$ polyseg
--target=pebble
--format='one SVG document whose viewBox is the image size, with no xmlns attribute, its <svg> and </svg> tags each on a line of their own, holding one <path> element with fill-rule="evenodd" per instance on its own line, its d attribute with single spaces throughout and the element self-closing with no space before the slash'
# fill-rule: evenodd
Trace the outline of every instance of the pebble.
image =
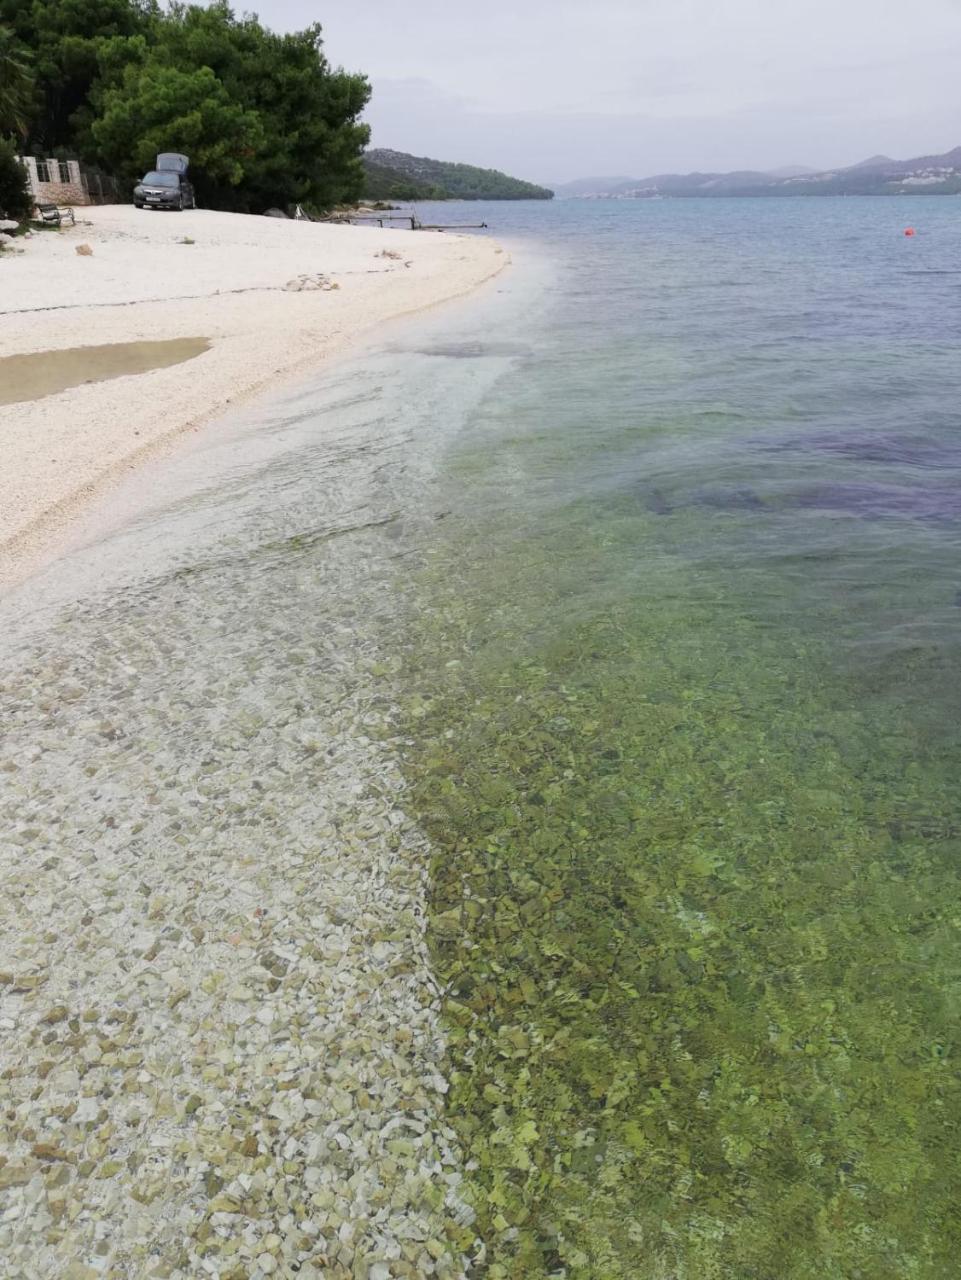
<svg viewBox="0 0 961 1280">
<path fill-rule="evenodd" d="M 358 679 L 358 666 L 378 660 L 350 617 L 321 616 L 325 601 L 351 588 L 335 545 L 297 569 L 252 574 L 247 563 L 162 579 L 115 601 L 65 614 L 33 643 L 0 653 L 5 732 L 0 750 L 0 1015 L 4 1035 L 0 1094 L 0 1274 L 31 1280 L 196 1280 L 292 1276 L 338 1280 L 464 1275 L 476 1244 L 461 1194 L 462 1156 L 444 1114 L 445 1044 L 425 940 L 427 841 L 403 809 L 403 778 L 375 731 L 384 709 L 382 685 Z M 366 609 L 379 607 L 374 579 Z"/>
<path fill-rule="evenodd" d="M 290 292 L 313 291 L 331 291 L 340 289 L 339 284 L 330 280 L 327 276 L 319 273 L 313 274 L 303 274 L 287 281 L 284 286 L 285 290 Z"/>
</svg>

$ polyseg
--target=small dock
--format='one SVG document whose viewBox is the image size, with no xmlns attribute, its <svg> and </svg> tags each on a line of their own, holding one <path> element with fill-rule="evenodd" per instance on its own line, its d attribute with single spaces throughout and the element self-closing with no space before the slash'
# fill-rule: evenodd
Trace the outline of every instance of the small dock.
<svg viewBox="0 0 961 1280">
<path fill-rule="evenodd" d="M 475 229 L 489 229 L 487 223 L 473 224 L 424 224 L 413 214 L 393 214 L 385 212 L 370 211 L 365 212 L 337 214 L 323 220 L 332 223 L 355 225 L 377 225 L 381 228 L 395 224 L 401 224 L 413 231 L 421 230 L 436 231 Z"/>
</svg>

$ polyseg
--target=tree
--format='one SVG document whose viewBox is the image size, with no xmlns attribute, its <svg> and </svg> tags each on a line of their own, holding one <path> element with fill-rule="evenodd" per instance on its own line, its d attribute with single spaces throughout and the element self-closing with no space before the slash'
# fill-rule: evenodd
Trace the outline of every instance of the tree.
<svg viewBox="0 0 961 1280">
<path fill-rule="evenodd" d="M 366 78 L 331 68 L 324 54 L 321 28 L 317 24 L 299 32 L 280 35 L 265 29 L 254 16 L 236 17 L 225 0 L 206 6 L 175 4 L 157 30 L 156 58 L 174 67 L 209 66 L 232 100 L 257 113 L 261 126 L 259 143 L 243 157 L 244 177 L 231 191 L 221 191 L 214 199 L 240 207 L 260 210 L 269 205 L 311 204 L 324 208 L 359 196 L 364 182 L 360 158 L 370 131 L 357 121 L 371 94 Z"/>
<path fill-rule="evenodd" d="M 31 68 L 29 51 L 17 40 L 9 28 L 0 26 L 0 135 L 9 134 L 22 138 L 26 136 L 29 122 L 35 111 L 35 86 Z"/>
<path fill-rule="evenodd" d="M 31 51 L 39 106 L 30 123 L 29 141 L 38 149 L 48 150 L 73 144 L 76 113 L 82 113 L 98 73 L 98 54 L 103 41 L 146 33 L 159 19 L 159 11 L 154 0 L 0 0 L 0 24 L 11 30 L 18 43 Z"/>
<path fill-rule="evenodd" d="M 19 47 L 32 53 L 36 89 L 30 129 L 30 144 L 39 151 L 69 148 L 123 178 L 140 176 L 159 150 L 182 150 L 190 156 L 200 200 L 216 207 L 260 210 L 269 205 L 307 204 L 321 209 L 359 197 L 363 186 L 361 156 L 369 130 L 358 121 L 371 93 L 366 78 L 332 68 L 326 59 L 319 25 L 289 35 L 270 32 L 253 16 L 237 17 L 224 0 L 205 6 L 174 1 L 165 12 L 156 0 L 0 0 L 0 23 L 10 26 Z"/>
<path fill-rule="evenodd" d="M 258 114 L 235 103 L 209 66 L 181 70 L 150 54 L 143 62 L 125 67 L 120 83 L 102 93 L 101 112 L 90 128 L 103 162 L 117 177 L 135 179 L 152 167 L 159 151 L 179 151 L 189 155 L 196 172 L 196 183 L 201 200 L 206 201 L 209 189 L 235 188 L 244 179 L 246 159 L 255 153 L 263 138 Z"/>
<path fill-rule="evenodd" d="M 267 32 L 260 74 L 249 74 L 247 91 L 260 108 L 265 121 L 265 146 L 251 166 L 250 184 L 259 199 L 285 203 L 308 203 L 324 209 L 360 198 L 364 182 L 361 156 L 369 138 L 369 127 L 358 122 L 370 96 L 370 86 L 365 77 L 331 69 L 323 53 L 322 31 L 318 24 L 299 32 L 280 36 Z"/>
<path fill-rule="evenodd" d="M 29 189 L 26 172 L 17 159 L 15 147 L 12 143 L 0 138 L 0 215 L 20 221 L 27 219 L 32 212 L 33 202 Z"/>
</svg>

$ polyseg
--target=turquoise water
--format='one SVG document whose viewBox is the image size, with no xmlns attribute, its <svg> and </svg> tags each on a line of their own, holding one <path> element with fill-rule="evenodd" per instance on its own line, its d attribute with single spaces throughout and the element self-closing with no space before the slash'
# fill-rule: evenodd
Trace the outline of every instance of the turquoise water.
<svg viewBox="0 0 961 1280">
<path fill-rule="evenodd" d="M 462 1143 L 476 1223 L 449 1226 L 451 1244 L 476 1256 L 476 1276 L 672 1280 L 939 1280 L 956 1275 L 961 1221 L 959 659 L 961 640 L 961 203 L 922 199 L 613 202 L 443 207 L 445 217 L 488 221 L 512 246 L 517 265 L 475 301 L 394 330 L 378 348 L 261 409 L 129 501 L 137 515 L 10 604 L 27 649 L 4 646 L 0 670 L 29 740 L 31 708 L 66 671 L 92 702 L 115 699 L 146 740 L 168 743 L 153 764 L 181 844 L 205 838 L 181 777 L 196 690 L 235 749 L 238 779 L 272 777 L 279 734 L 301 725 L 321 736 L 328 706 L 351 707 L 406 771 L 406 808 L 432 837 L 431 944 L 450 1037 L 448 1115 Z M 89 711 L 59 707 L 57 766 L 82 830 L 101 829 L 106 801 L 90 789 Z M 270 792 L 272 822 L 259 834 L 264 859 L 288 822 L 309 842 L 300 801 L 316 780 L 306 764 Z M 41 794 L 23 803 L 37 847 L 62 839 L 54 800 Z M 111 762 L 111 776 L 135 806 L 140 774 Z M 252 740 L 245 726 L 254 711 L 269 728 Z"/>
<path fill-rule="evenodd" d="M 954 201 L 572 203 L 530 212 L 559 266 L 529 344 L 451 444 L 439 484 L 453 516 L 427 547 L 409 653 L 414 696 L 408 768 L 422 816 L 440 851 L 434 866 L 435 962 L 450 982 L 456 1074 L 452 1105 L 472 1157 L 492 1276 L 940 1277 L 956 1274 L 959 1094 L 957 1022 L 961 968 L 958 535 L 961 516 L 961 221 Z"/>
</svg>

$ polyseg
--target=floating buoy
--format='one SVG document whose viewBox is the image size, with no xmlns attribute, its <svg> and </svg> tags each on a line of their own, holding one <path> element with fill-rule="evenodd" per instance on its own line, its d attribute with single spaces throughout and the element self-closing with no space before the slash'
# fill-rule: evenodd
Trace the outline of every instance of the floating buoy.
<svg viewBox="0 0 961 1280">
<path fill-rule="evenodd" d="M 905 229 L 904 234 L 907 237 L 914 237 L 916 234 L 915 228 L 909 227 Z"/>
</svg>

